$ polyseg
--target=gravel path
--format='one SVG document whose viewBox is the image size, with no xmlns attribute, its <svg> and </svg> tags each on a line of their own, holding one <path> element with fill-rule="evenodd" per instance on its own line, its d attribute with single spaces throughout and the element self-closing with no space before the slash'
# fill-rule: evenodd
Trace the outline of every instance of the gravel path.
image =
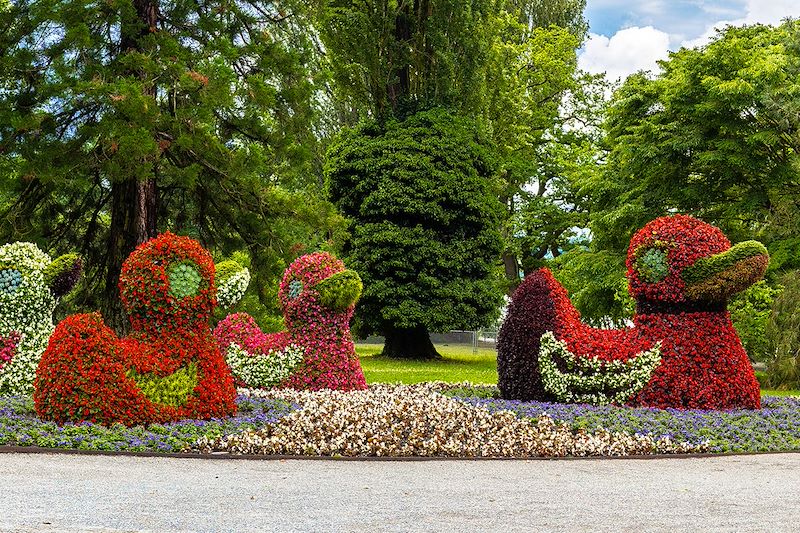
<svg viewBox="0 0 800 533">
<path fill-rule="evenodd" d="M 0 531 L 466 531 L 711 531 L 796 531 L 800 516 L 800 454 L 699 458 L 533 461 L 443 461 L 381 462 L 290 460 L 285 461 L 213 460 L 64 455 L 0 454 Z"/>
</svg>

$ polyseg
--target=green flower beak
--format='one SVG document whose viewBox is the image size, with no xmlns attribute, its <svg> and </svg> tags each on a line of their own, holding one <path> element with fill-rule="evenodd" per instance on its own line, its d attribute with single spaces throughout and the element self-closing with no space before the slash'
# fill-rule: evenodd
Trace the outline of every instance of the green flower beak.
<svg viewBox="0 0 800 533">
<path fill-rule="evenodd" d="M 767 268 L 769 261 L 767 249 L 760 243 L 756 241 L 745 241 L 734 246 L 724 252 L 698 260 L 696 263 L 684 270 L 682 277 L 686 284 L 686 295 L 690 300 L 699 301 L 719 302 L 724 301 L 732 295 L 748 287 L 762 278 Z"/>
<path fill-rule="evenodd" d="M 324 306 L 335 311 L 343 311 L 354 305 L 360 297 L 363 287 L 362 282 L 359 276 L 355 271 L 349 270 L 345 270 L 326 279 L 317 284 L 314 288 L 320 295 L 320 303 Z"/>
</svg>

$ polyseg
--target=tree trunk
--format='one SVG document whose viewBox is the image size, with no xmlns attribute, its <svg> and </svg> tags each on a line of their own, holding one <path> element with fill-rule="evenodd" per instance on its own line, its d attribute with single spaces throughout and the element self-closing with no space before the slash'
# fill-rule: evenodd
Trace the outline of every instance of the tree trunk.
<svg viewBox="0 0 800 533">
<path fill-rule="evenodd" d="M 433 359 L 440 359 L 441 355 L 437 351 L 430 339 L 428 330 L 425 327 L 419 326 L 414 328 L 388 328 L 385 333 L 385 344 L 383 350 L 382 355 L 393 358 L 406 359 L 418 359 L 422 360 Z"/>
<path fill-rule="evenodd" d="M 122 334 L 128 330 L 128 320 L 122 308 L 118 287 L 118 281 L 122 264 L 131 252 L 140 244 L 156 236 L 157 216 L 157 190 L 156 179 L 157 163 L 153 162 L 150 177 L 144 180 L 130 179 L 112 182 L 111 189 L 111 222 L 110 226 L 103 313 L 107 324 Z M 120 43 L 123 53 L 130 50 L 141 50 L 141 39 L 157 30 L 158 16 L 158 0 L 134 0 L 133 4 L 138 18 L 134 23 L 123 28 Z M 152 84 L 145 84 L 143 90 L 146 95 L 156 97 L 156 87 Z M 140 75 L 144 82 L 146 74 L 133 72 Z"/>
<path fill-rule="evenodd" d="M 520 283 L 520 271 L 516 255 L 507 250 L 502 253 L 502 259 L 504 266 L 504 270 L 506 278 L 509 282 L 508 293 L 510 296 Z"/>
<path fill-rule="evenodd" d="M 129 180 L 112 184 L 111 219 L 106 280 L 104 298 L 105 306 L 103 312 L 107 324 L 123 334 L 127 329 L 128 322 L 121 305 L 118 287 L 118 281 L 122 264 L 136 246 L 156 236 L 156 222 L 157 192 L 154 178 L 142 181 Z"/>
<path fill-rule="evenodd" d="M 505 249 L 501 256 L 503 262 L 505 277 L 508 282 L 507 293 L 510 297 L 520 282 L 520 270 L 517 256 L 509 250 Z M 507 220 L 510 220 L 514 215 L 514 204 L 513 195 L 504 195 L 499 198 L 501 202 L 506 208 L 506 212 Z M 501 227 L 501 233 L 507 246 L 509 246 L 513 237 L 510 233 L 508 224 L 504 223 Z M 507 171 L 505 178 L 509 179 L 510 173 Z"/>
<path fill-rule="evenodd" d="M 399 107 L 408 100 L 410 89 L 410 59 L 406 47 L 411 40 L 412 32 L 412 6 L 410 2 L 403 5 L 398 11 L 395 19 L 394 36 L 396 43 L 404 43 L 394 51 L 399 55 L 391 59 L 396 63 L 391 74 L 392 78 L 387 89 L 392 112 L 396 113 Z"/>
</svg>

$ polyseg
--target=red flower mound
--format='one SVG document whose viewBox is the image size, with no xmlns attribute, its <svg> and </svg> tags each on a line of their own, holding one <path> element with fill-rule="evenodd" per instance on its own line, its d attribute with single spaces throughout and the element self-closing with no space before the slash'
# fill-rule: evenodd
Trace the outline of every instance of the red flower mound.
<svg viewBox="0 0 800 533">
<path fill-rule="evenodd" d="M 366 382 L 352 341 L 349 326 L 362 285 L 356 273 L 346 269 L 341 261 L 327 253 L 321 252 L 303 256 L 294 261 L 285 272 L 280 285 L 279 296 L 287 329 L 281 333 L 263 334 L 250 316 L 244 313 L 229 316 L 218 324 L 214 334 L 224 351 L 233 341 L 251 353 L 266 353 L 271 350 L 280 350 L 289 345 L 296 345 L 304 350 L 303 362 L 278 386 L 299 389 L 317 390 L 322 389 L 353 390 L 366 389 Z"/>
<path fill-rule="evenodd" d="M 546 268 L 530 274 L 516 290 L 498 338 L 498 359 L 499 387 L 504 399 L 550 400 L 539 375 L 538 357 L 541 335 L 549 330 L 576 355 L 604 360 L 626 360 L 660 342 L 662 359 L 645 388 L 630 400 L 629 404 L 641 406 L 709 409 L 760 408 L 760 390 L 751 365 L 726 310 L 727 298 L 763 276 L 768 262 L 767 249 L 752 240 L 732 246 L 719 229 L 689 216 L 675 215 L 654 220 L 635 234 L 631 241 L 627 259 L 630 293 L 638 301 L 633 328 L 602 330 L 583 325 L 566 292 Z"/>
<path fill-rule="evenodd" d="M 192 239 L 166 233 L 139 246 L 124 263 L 120 278 L 122 304 L 130 316 L 133 332 L 121 340 L 106 326 L 98 313 L 69 316 L 57 326 L 37 370 L 34 398 L 37 414 L 42 418 L 60 423 L 88 421 L 105 424 L 121 423 L 128 425 L 166 422 L 187 418 L 208 419 L 236 414 L 235 390 L 230 372 L 209 329 L 209 318 L 216 303 L 213 262 L 209 253 Z"/>
</svg>

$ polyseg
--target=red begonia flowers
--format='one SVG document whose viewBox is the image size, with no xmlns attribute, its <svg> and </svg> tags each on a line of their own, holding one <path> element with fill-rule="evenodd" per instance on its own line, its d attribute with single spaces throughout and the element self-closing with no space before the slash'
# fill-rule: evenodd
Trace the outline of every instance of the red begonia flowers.
<svg viewBox="0 0 800 533">
<path fill-rule="evenodd" d="M 242 314 L 232 315 L 218 325 L 214 334 L 230 357 L 232 341 L 254 356 L 265 356 L 271 351 L 281 351 L 293 346 L 303 350 L 303 359 L 278 386 L 314 390 L 325 388 L 341 390 L 366 389 L 366 383 L 350 333 L 349 324 L 362 288 L 362 283 L 357 273 L 347 269 L 340 260 L 325 252 L 318 252 L 297 258 L 285 272 L 280 285 L 279 296 L 287 329 L 281 333 L 267 334 L 252 330 L 253 320 Z"/>
<path fill-rule="evenodd" d="M 548 382 L 562 384 L 620 383 L 624 381 L 600 376 L 558 375 L 559 379 L 543 379 L 539 359 L 545 334 L 551 334 L 548 344 L 577 357 L 591 358 L 595 367 L 615 368 L 620 366 L 601 362 L 628 361 L 639 354 L 660 352 L 661 360 L 644 387 L 627 400 L 631 405 L 708 409 L 759 408 L 760 402 L 759 387 L 751 365 L 726 309 L 727 298 L 763 277 L 769 260 L 766 249 L 758 242 L 748 241 L 732 245 L 718 228 L 684 214 L 658 218 L 647 224 L 632 237 L 627 258 L 627 270 L 630 292 L 637 304 L 632 327 L 613 330 L 598 330 L 582 324 L 578 313 L 569 301 L 565 291 L 546 269 L 529 274 L 514 294 L 506 319 L 498 338 L 499 387 L 505 399 L 551 399 L 556 392 L 547 390 Z M 571 369 L 567 361 L 557 361 L 547 367 L 553 372 L 568 373 Z M 597 397 L 608 397 L 617 391 L 598 391 Z M 565 397 L 579 396 L 568 391 L 561 391 Z"/>
<path fill-rule="evenodd" d="M 105 424 L 120 423 L 128 425 L 173 421 L 185 418 L 210 418 L 233 415 L 236 410 L 236 393 L 231 374 L 209 329 L 209 317 L 216 304 L 215 268 L 210 254 L 192 239 L 166 233 L 139 246 L 124 263 L 119 283 L 123 305 L 130 317 L 133 332 L 120 340 L 97 313 L 70 316 L 57 326 L 38 368 L 34 397 L 37 413 L 40 417 L 60 423 L 88 421 Z"/>
</svg>

